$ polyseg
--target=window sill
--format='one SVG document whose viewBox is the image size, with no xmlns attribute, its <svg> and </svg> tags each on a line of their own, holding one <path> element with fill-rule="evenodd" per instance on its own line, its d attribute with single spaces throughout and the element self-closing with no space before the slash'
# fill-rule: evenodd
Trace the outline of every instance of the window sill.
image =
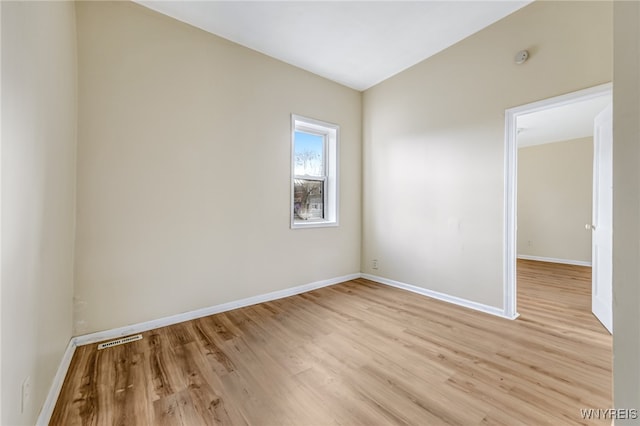
<svg viewBox="0 0 640 426">
<path fill-rule="evenodd" d="M 291 224 L 291 229 L 319 228 L 328 227 L 337 227 L 339 222 L 335 221 L 297 221 Z"/>
</svg>

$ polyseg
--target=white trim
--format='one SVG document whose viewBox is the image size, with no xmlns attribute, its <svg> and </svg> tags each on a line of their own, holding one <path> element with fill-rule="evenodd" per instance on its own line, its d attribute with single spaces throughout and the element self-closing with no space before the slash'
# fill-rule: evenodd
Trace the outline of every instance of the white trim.
<svg viewBox="0 0 640 426">
<path fill-rule="evenodd" d="M 46 399 L 41 410 L 36 425 L 48 425 L 64 382 L 67 373 L 76 347 L 137 333 L 223 312 L 239 308 L 292 296 L 328 286 L 356 279 L 361 277 L 360 272 L 339 277 L 319 281 L 226 303 L 145 322 L 109 330 L 78 336 L 71 339 L 63 356 Z"/>
<path fill-rule="evenodd" d="M 510 316 L 506 315 L 502 309 L 495 307 L 478 303 L 465 299 L 412 285 L 393 280 L 386 278 L 368 274 L 362 274 L 362 278 L 363 278 L 383 284 L 439 300 L 460 306 L 496 316 L 511 320 L 517 319 L 518 315 Z"/>
<path fill-rule="evenodd" d="M 580 266 L 584 266 L 591 267 L 592 263 L 588 261 L 573 260 L 567 259 L 555 258 L 535 256 L 525 255 L 520 255 L 520 254 L 516 256 L 519 259 L 546 262 L 564 264 Z"/>
<path fill-rule="evenodd" d="M 505 240 L 504 251 L 503 303 L 505 314 L 509 316 L 516 315 L 517 310 L 516 289 L 516 249 L 517 245 L 516 232 L 517 224 L 516 220 L 517 216 L 517 144 L 517 134 L 516 115 L 514 110 L 507 110 L 505 116 L 505 197 L 504 220 L 505 227 L 504 236 Z"/>
<path fill-rule="evenodd" d="M 71 338 L 61 360 L 60 364 L 39 415 L 36 425 L 41 426 L 39 425 L 45 426 L 49 424 L 52 415 L 61 390 L 74 353 L 77 346 L 75 338 Z"/>
<path fill-rule="evenodd" d="M 48 425 L 54 409 L 75 351 L 76 347 L 142 332 L 235 309 L 292 296 L 359 278 L 363 278 L 400 289 L 496 316 L 511 320 L 517 319 L 518 315 L 508 316 L 498 308 L 490 306 L 385 278 L 368 274 L 356 273 L 285 289 L 226 303 L 132 325 L 74 337 L 69 342 L 40 413 L 36 425 Z"/>
<path fill-rule="evenodd" d="M 517 233 L 516 229 L 517 225 L 517 136 L 516 121 L 519 116 L 594 98 L 612 93 L 612 83 L 608 83 L 589 88 L 508 109 L 505 112 L 505 152 L 504 171 L 505 179 L 504 232 L 504 260 L 503 267 L 504 309 L 507 316 L 516 315 L 516 301 L 517 286 L 516 279 Z"/>
<path fill-rule="evenodd" d="M 287 297 L 314 290 L 320 288 L 359 278 L 361 275 L 357 273 L 311 283 L 238 300 L 174 315 L 158 319 L 84 335 L 75 338 L 76 344 L 79 346 L 130 335 L 195 319 L 231 310 Z"/>
</svg>

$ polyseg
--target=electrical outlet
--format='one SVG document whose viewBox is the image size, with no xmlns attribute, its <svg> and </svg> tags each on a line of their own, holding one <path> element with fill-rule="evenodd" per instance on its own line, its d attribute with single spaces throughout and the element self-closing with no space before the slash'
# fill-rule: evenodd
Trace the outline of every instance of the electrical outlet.
<svg viewBox="0 0 640 426">
<path fill-rule="evenodd" d="M 377 270 L 378 268 L 378 261 L 377 259 L 373 259 L 372 262 L 372 269 L 373 269 Z"/>
<path fill-rule="evenodd" d="M 532 241 L 530 240 L 528 240 L 527 243 L 528 246 L 532 246 Z"/>
<path fill-rule="evenodd" d="M 31 393 L 31 385 L 30 378 L 29 376 L 23 381 L 22 386 L 21 409 L 21 413 L 23 413 L 27 410 L 29 403 L 30 405 Z"/>
</svg>

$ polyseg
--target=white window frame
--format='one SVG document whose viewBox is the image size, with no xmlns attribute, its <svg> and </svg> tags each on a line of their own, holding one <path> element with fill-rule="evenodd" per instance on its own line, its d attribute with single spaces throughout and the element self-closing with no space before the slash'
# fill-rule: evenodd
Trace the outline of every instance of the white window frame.
<svg viewBox="0 0 640 426">
<path fill-rule="evenodd" d="M 334 124 L 298 115 L 291 114 L 291 146 L 290 213 L 291 229 L 297 229 L 338 226 L 338 154 L 339 126 Z M 320 177 L 314 176 L 300 176 L 295 174 L 295 135 L 297 131 L 314 134 L 324 137 L 324 176 Z M 296 219 L 294 212 L 294 185 L 295 179 L 316 180 L 324 182 L 323 194 L 324 198 L 324 218 L 306 220 Z"/>
</svg>

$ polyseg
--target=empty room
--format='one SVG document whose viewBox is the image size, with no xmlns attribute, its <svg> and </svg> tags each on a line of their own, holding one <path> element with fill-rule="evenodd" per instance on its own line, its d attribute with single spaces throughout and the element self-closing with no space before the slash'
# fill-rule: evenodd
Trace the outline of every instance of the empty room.
<svg viewBox="0 0 640 426">
<path fill-rule="evenodd" d="M 640 2 L 556 1 L 391 2 L 143 1 L 1 1 L 1 158 L 0 425 L 322 425 L 639 424 L 640 418 Z M 533 115 L 604 95 L 588 124 L 590 134 L 556 137 L 536 146 L 520 147 Z M 575 198 L 580 210 L 560 214 L 560 208 Z"/>
</svg>

